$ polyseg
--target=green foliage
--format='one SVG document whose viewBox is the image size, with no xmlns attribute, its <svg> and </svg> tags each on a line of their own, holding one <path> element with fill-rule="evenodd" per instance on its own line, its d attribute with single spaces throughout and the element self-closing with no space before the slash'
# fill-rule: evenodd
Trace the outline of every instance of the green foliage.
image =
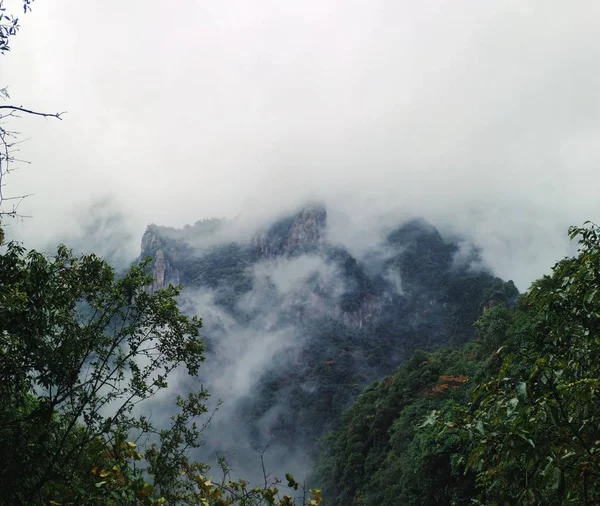
<svg viewBox="0 0 600 506">
<path fill-rule="evenodd" d="M 4 5 L 4 0 L 0 0 L 0 54 L 10 50 L 9 43 L 9 39 L 16 34 L 19 28 L 19 18 L 6 12 L 6 8 Z M 31 4 L 34 0 L 22 0 L 23 12 L 25 15 L 31 8 Z"/>
<path fill-rule="evenodd" d="M 391 377 L 368 388 L 347 413 L 343 427 L 328 439 L 319 470 L 330 505 L 390 505 L 394 504 L 487 505 L 520 504 L 529 505 L 600 504 L 600 279 L 600 228 L 590 224 L 569 230 L 572 238 L 579 237 L 579 256 L 556 263 L 551 274 L 537 281 L 512 309 L 498 303 L 489 305 L 477 324 L 479 340 L 462 348 L 433 354 L 417 353 Z M 512 287 L 499 285 L 489 294 L 496 302 L 512 298 Z"/>
<path fill-rule="evenodd" d="M 392 376 L 371 385 L 345 415 L 343 427 L 326 440 L 324 456 L 317 471 L 330 505 L 340 505 L 453 504 L 449 498 L 462 497 L 474 488 L 474 480 L 465 480 L 461 474 L 453 471 L 450 462 L 458 442 L 454 435 L 439 440 L 438 430 L 419 428 L 423 417 L 434 409 L 439 410 L 453 406 L 465 400 L 472 381 L 481 375 L 481 362 L 474 359 L 480 349 L 480 345 L 472 344 L 461 350 L 446 349 L 435 353 L 418 352 Z"/>
<path fill-rule="evenodd" d="M 170 373 L 183 365 L 191 375 L 196 374 L 203 357 L 203 345 L 198 336 L 201 320 L 184 316 L 179 310 L 175 298 L 180 289 L 173 287 L 151 294 L 144 290 L 152 280 L 145 273 L 144 265 L 133 266 L 123 278 L 116 279 L 112 269 L 102 260 L 93 255 L 75 257 L 63 246 L 52 258 L 10 242 L 0 260 L 0 333 L 0 398 L 4 407 L 0 412 L 0 479 L 3 497 L 8 501 L 30 503 L 52 498 L 62 490 L 85 485 L 97 458 L 93 449 L 97 444 L 115 446 L 119 435 L 156 435 L 160 440 L 169 439 L 152 426 L 148 419 L 134 410 L 137 405 L 167 387 Z M 179 401 L 181 410 L 167 434 L 194 444 L 197 431 L 192 419 L 206 410 L 201 402 L 207 395 L 202 391 Z M 171 448 L 172 454 L 165 456 L 169 466 L 176 465 L 179 455 Z M 155 472 L 155 477 L 160 484 L 161 474 Z"/>
<path fill-rule="evenodd" d="M 463 426 L 471 439 L 467 468 L 476 471 L 481 489 L 480 500 L 496 504 L 599 504 L 600 495 L 600 301 L 596 296 L 600 288 L 600 231 L 594 224 L 570 229 L 571 238 L 579 237 L 579 256 L 564 260 L 555 265 L 551 276 L 546 276 L 533 284 L 529 292 L 521 301 L 510 327 L 500 322 L 484 325 L 488 335 L 505 335 L 505 346 L 500 352 L 503 359 L 499 374 L 478 389 L 475 397 L 476 409 Z"/>
<path fill-rule="evenodd" d="M 241 295 L 252 289 L 252 279 L 246 269 L 253 259 L 251 252 L 234 243 L 212 248 L 200 257 L 192 256 L 180 264 L 184 274 L 183 282 L 192 286 L 204 286 L 217 290 L 216 302 L 232 310 L 235 303 Z"/>
<path fill-rule="evenodd" d="M 204 404 L 208 393 L 203 389 L 176 398 L 176 409 L 167 427 L 156 427 L 143 412 L 143 402 L 167 388 L 171 373 L 182 368 L 195 377 L 204 358 L 204 347 L 199 338 L 200 320 L 182 315 L 175 300 L 180 289 L 172 286 L 151 293 L 145 262 L 134 266 L 121 278 L 117 278 L 109 265 L 94 255 L 75 256 L 62 245 L 52 258 L 10 242 L 0 258 L 0 426 L 0 504 L 105 505 L 141 505 L 178 504 L 210 506 L 291 506 L 296 499 L 280 491 L 276 481 L 252 488 L 244 480 L 232 480 L 225 462 L 221 462 L 222 481 L 214 483 L 206 476 L 209 466 L 188 460 L 188 450 L 199 446 L 203 425 L 197 425 L 197 418 L 206 412 Z M 319 490 L 303 491 L 302 504 L 317 506 L 322 501 Z M 292 494 L 300 485 L 290 475 L 286 477 Z"/>
</svg>

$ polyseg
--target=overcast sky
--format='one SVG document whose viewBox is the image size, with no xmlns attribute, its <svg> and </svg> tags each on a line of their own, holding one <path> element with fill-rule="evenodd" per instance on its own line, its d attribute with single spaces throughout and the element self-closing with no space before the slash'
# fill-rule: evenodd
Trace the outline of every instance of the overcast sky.
<svg viewBox="0 0 600 506">
<path fill-rule="evenodd" d="M 11 190 L 35 194 L 21 209 L 34 218 L 19 226 L 21 235 L 34 242 L 63 232 L 94 199 L 110 194 L 121 204 L 139 238 L 147 222 L 179 226 L 206 216 L 232 216 L 252 210 L 272 213 L 308 198 L 324 200 L 355 216 L 366 227 L 379 214 L 421 214 L 444 228 L 469 234 L 483 246 L 488 262 L 501 276 L 516 279 L 521 289 L 567 252 L 565 227 L 598 217 L 600 139 L 600 3 L 596 1 L 337 0 L 181 0 L 170 2 L 150 0 L 37 0 L 12 43 L 12 52 L 2 58 L 2 84 L 8 85 L 13 102 L 46 111 L 69 111 L 62 122 L 25 117 L 16 127 L 31 139 L 20 154 L 32 163 L 10 179 Z"/>
</svg>

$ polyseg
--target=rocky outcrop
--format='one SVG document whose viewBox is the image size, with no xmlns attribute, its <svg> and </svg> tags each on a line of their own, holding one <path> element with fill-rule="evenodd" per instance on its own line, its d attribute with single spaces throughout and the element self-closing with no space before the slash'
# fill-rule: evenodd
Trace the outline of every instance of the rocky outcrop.
<svg viewBox="0 0 600 506">
<path fill-rule="evenodd" d="M 170 284 L 176 285 L 180 283 L 180 270 L 173 266 L 173 262 L 177 259 L 174 251 L 167 251 L 162 239 L 157 233 L 152 225 L 147 228 L 142 238 L 141 245 L 141 257 L 144 258 L 150 255 L 153 259 L 152 268 L 152 275 L 154 280 L 150 290 L 155 291 L 164 288 Z"/>
<path fill-rule="evenodd" d="M 324 318 L 329 318 L 343 323 L 346 327 L 356 329 L 361 329 L 381 315 L 384 309 L 384 300 L 380 297 L 373 295 L 367 295 L 356 309 L 349 311 L 344 311 L 340 306 L 339 301 L 313 292 L 304 294 L 296 300 L 292 300 L 290 304 L 286 306 L 280 306 L 281 310 L 294 314 L 296 323 L 300 323 L 304 321 L 318 321 Z"/>
<path fill-rule="evenodd" d="M 327 213 L 325 207 L 318 205 L 312 205 L 304 208 L 292 217 L 280 220 L 266 230 L 256 233 L 251 242 L 251 247 L 258 251 L 260 256 L 270 258 L 281 255 L 291 255 L 317 248 L 324 240 L 327 221 Z"/>
<path fill-rule="evenodd" d="M 173 267 L 170 261 L 163 250 L 159 249 L 154 256 L 153 275 L 154 281 L 152 287 L 152 291 L 155 291 L 164 288 L 170 284 L 177 285 L 180 283 L 180 273 L 178 269 Z"/>
<path fill-rule="evenodd" d="M 292 223 L 284 249 L 288 253 L 307 246 L 317 246 L 323 241 L 327 222 L 327 214 L 325 208 L 321 206 L 311 206 L 305 208 L 297 215 Z"/>
<path fill-rule="evenodd" d="M 340 311 L 338 317 L 346 326 L 353 328 L 361 329 L 367 324 L 382 313 L 384 304 L 380 297 L 372 296 L 367 296 L 362 302 L 360 306 L 357 310 L 350 312 L 344 312 Z"/>
<path fill-rule="evenodd" d="M 150 255 L 161 245 L 161 241 L 151 225 L 147 227 L 147 228 L 142 237 L 141 242 L 141 253 L 142 257 L 145 255 Z"/>
</svg>

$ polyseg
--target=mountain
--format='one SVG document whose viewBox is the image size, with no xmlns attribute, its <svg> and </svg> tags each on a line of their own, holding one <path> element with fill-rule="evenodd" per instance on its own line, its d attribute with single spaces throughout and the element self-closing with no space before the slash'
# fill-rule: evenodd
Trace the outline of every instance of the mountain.
<svg viewBox="0 0 600 506">
<path fill-rule="evenodd" d="M 367 384 L 390 373 L 416 350 L 465 343 L 474 337 L 473 323 L 487 307 L 511 304 L 519 293 L 512 282 L 504 282 L 482 267 L 477 249 L 459 240 L 443 237 L 435 227 L 420 218 L 405 222 L 383 234 L 379 243 L 369 245 L 358 258 L 344 245 L 329 241 L 328 210 L 322 205 L 311 205 L 252 231 L 238 231 L 228 220 L 210 219 L 179 229 L 150 225 L 143 236 L 141 257 L 151 257 L 155 291 L 170 283 L 180 283 L 185 287 L 181 301 L 186 311 L 202 316 L 208 357 L 198 379 L 223 403 L 207 431 L 207 451 L 226 455 L 234 468 L 244 468 L 257 450 L 269 444 L 270 465 L 277 470 L 283 462 L 304 472 L 315 455 L 317 439 L 338 425 L 342 414 Z"/>
<path fill-rule="evenodd" d="M 600 504 L 600 379 L 600 229 L 589 221 L 582 227 L 571 227 L 568 234 L 579 242 L 578 255 L 558 261 L 549 274 L 535 281 L 528 291 L 507 307 L 499 304 L 485 311 L 476 323 L 477 340 L 431 352 L 416 352 L 390 375 L 368 386 L 343 416 L 342 424 L 323 441 L 314 479 L 322 488 L 326 506 L 378 506 L 415 505 L 466 506 L 475 504 L 498 505 L 531 505 Z"/>
</svg>

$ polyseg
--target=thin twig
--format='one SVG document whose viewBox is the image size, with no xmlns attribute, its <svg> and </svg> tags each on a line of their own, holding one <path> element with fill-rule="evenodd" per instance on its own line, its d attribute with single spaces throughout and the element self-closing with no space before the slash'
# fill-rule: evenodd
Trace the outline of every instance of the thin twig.
<svg viewBox="0 0 600 506">
<path fill-rule="evenodd" d="M 66 111 L 58 113 L 45 113 L 27 109 L 21 106 L 5 105 L 0 106 L 0 110 L 7 109 L 13 111 L 17 111 L 24 112 L 28 114 L 40 116 L 45 117 L 52 117 L 57 119 L 62 120 L 62 115 L 66 114 Z"/>
</svg>

